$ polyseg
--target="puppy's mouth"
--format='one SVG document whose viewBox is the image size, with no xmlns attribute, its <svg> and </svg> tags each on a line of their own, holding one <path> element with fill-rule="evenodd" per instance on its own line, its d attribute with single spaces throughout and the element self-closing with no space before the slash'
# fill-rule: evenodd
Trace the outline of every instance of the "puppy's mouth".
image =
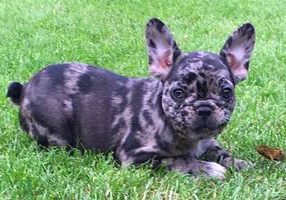
<svg viewBox="0 0 286 200">
<path fill-rule="evenodd" d="M 221 133 L 224 128 L 226 127 L 227 123 L 228 122 L 226 122 L 221 124 L 214 126 L 216 125 L 211 124 L 207 124 L 199 126 L 191 127 L 189 127 L 190 131 L 197 134 L 197 135 L 208 136 L 215 136 Z"/>
<path fill-rule="evenodd" d="M 200 126 L 192 129 L 196 132 L 211 132 L 218 129 L 223 129 L 226 125 L 226 123 L 222 123 L 224 124 L 221 124 L 217 126 Z"/>
</svg>

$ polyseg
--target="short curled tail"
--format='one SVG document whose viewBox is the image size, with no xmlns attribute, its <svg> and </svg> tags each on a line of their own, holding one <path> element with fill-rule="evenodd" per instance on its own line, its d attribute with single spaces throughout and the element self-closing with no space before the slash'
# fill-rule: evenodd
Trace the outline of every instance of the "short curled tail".
<svg viewBox="0 0 286 200">
<path fill-rule="evenodd" d="M 17 82 L 12 82 L 8 87 L 7 95 L 6 96 L 10 98 L 10 99 L 14 104 L 19 105 L 21 100 L 22 92 L 23 94 L 23 85 L 21 83 Z"/>
</svg>

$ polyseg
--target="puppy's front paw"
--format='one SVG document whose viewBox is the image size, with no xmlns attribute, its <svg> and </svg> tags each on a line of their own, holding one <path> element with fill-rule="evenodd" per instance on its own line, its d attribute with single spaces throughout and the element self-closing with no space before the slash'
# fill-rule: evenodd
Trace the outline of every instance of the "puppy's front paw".
<svg viewBox="0 0 286 200">
<path fill-rule="evenodd" d="M 202 165 L 201 171 L 207 175 L 211 177 L 217 178 L 219 179 L 223 179 L 225 178 L 226 168 L 221 165 L 214 162 L 205 162 L 204 165 Z"/>
<path fill-rule="evenodd" d="M 192 174 L 193 175 L 205 175 L 211 177 L 220 179 L 224 179 L 225 178 L 226 168 L 221 165 L 214 162 L 210 162 L 193 159 L 178 159 L 168 158 L 170 159 L 165 159 L 162 161 L 162 165 L 168 168 L 179 172 Z"/>
<path fill-rule="evenodd" d="M 245 169 L 251 168 L 254 167 L 254 164 L 248 161 L 243 160 L 239 159 L 231 158 L 233 157 L 229 157 L 224 159 L 223 160 L 221 164 L 225 167 L 227 168 L 234 167 L 235 170 L 238 171 Z"/>
<path fill-rule="evenodd" d="M 225 167 L 219 164 L 214 162 L 210 162 L 197 160 L 195 161 L 194 161 L 190 164 L 190 168 L 189 173 L 196 175 L 202 174 L 213 178 L 224 179 L 226 171 L 227 171 Z"/>
</svg>

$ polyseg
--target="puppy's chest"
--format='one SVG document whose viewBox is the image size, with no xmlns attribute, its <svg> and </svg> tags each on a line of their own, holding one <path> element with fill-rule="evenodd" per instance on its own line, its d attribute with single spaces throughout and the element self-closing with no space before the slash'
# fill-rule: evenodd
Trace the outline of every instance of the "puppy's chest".
<svg viewBox="0 0 286 200">
<path fill-rule="evenodd" d="M 157 142 L 159 149 L 159 153 L 163 155 L 161 156 L 171 157 L 182 156 L 192 154 L 192 152 L 196 152 L 198 147 L 198 142 L 196 141 L 192 141 L 187 139 L 175 137 L 171 136 L 173 135 L 173 133 L 169 133 L 169 134 L 164 133 L 163 132 L 164 136 L 160 138 L 157 138 L 156 142 Z"/>
</svg>

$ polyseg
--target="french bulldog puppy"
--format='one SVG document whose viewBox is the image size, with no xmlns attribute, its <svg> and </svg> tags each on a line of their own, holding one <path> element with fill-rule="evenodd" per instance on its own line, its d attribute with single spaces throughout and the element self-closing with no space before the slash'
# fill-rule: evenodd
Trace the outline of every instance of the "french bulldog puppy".
<svg viewBox="0 0 286 200">
<path fill-rule="evenodd" d="M 149 59 L 149 68 L 152 78 L 128 78 L 87 64 L 73 63 L 56 64 L 48 66 L 33 76 L 29 82 L 23 85 L 17 82 L 9 84 L 7 95 L 13 103 L 20 106 L 19 115 L 20 124 L 23 130 L 28 133 L 42 146 L 60 146 L 72 148 L 90 149 L 96 152 L 113 152 L 116 159 L 123 165 L 136 164 L 150 162 L 155 166 L 164 166 L 169 169 L 192 174 L 205 174 L 212 177 L 224 178 L 227 169 L 231 166 L 239 170 L 248 166 L 248 162 L 234 158 L 227 152 L 221 148 L 216 140 L 217 135 L 220 134 L 229 121 L 235 105 L 235 85 L 247 77 L 250 58 L 255 44 L 255 28 L 249 23 L 245 24 L 240 27 L 229 37 L 219 53 L 197 51 L 191 52 L 182 52 L 179 48 L 165 24 L 158 19 L 154 18 L 147 23 L 146 36 Z"/>
</svg>

